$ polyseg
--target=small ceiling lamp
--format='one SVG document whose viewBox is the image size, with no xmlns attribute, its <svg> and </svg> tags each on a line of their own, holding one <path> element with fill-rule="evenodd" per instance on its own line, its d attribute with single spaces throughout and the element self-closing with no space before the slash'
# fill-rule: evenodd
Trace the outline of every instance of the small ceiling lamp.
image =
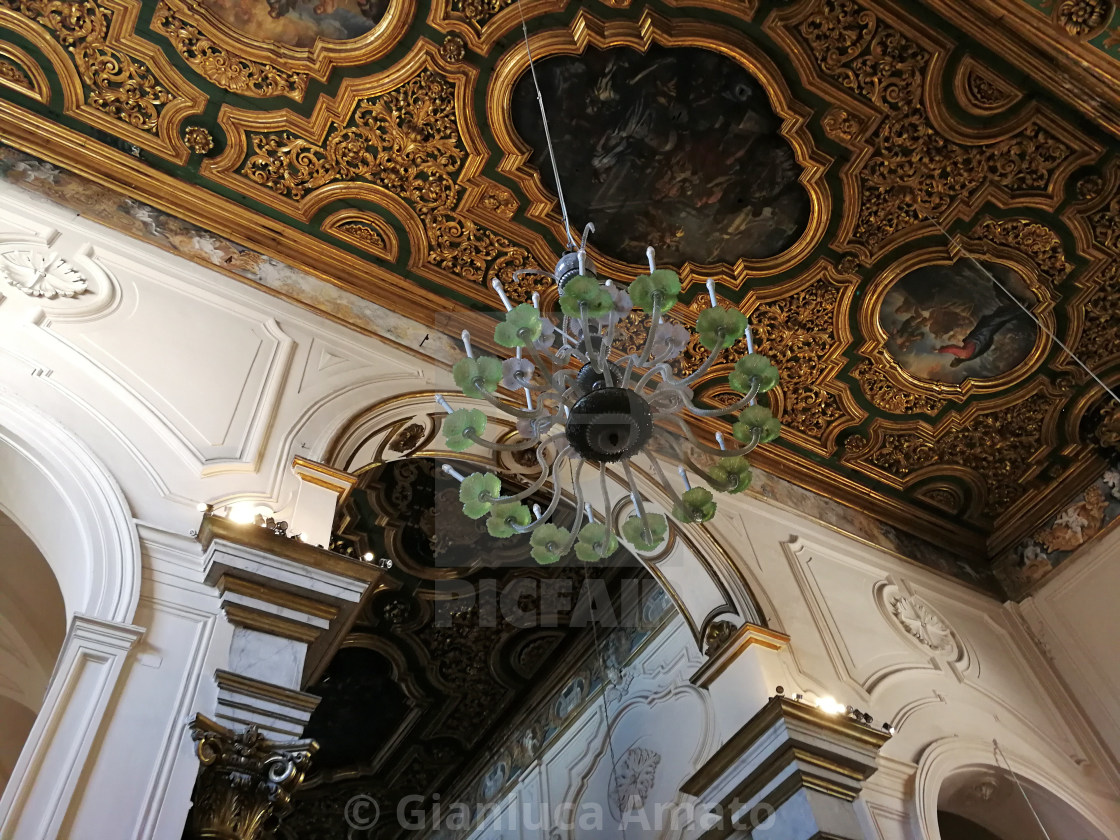
<svg viewBox="0 0 1120 840">
<path fill-rule="evenodd" d="M 555 563 L 574 549 L 579 560 L 593 563 L 614 553 L 619 543 L 613 531 L 607 476 L 610 469 L 620 469 L 635 512 L 621 524 L 621 536 L 638 551 L 654 551 L 665 542 L 668 531 L 666 516 L 646 509 L 630 461 L 643 455 L 672 504 L 672 514 L 684 523 L 711 520 L 717 507 L 710 489 L 692 486 L 685 469 L 690 449 L 703 455 L 708 466 L 695 471 L 713 490 L 737 494 L 749 485 L 752 473 L 744 456 L 759 444 L 776 439 L 781 425 L 755 398 L 778 383 L 778 371 L 765 357 L 755 354 L 747 318 L 739 310 L 718 305 L 713 281 L 706 282 L 711 306 L 699 315 L 695 328 L 709 357 L 689 375 L 676 376 L 671 366 L 689 342 L 690 331 L 665 317 L 677 302 L 682 287 L 677 272 L 656 266 L 654 248 L 646 248 L 650 271 L 625 286 L 599 279 L 586 251 L 589 224 L 578 247 L 573 240 L 550 138 L 547 142 L 569 247 L 550 275 L 558 286 L 561 318 L 556 324 L 541 311 L 539 294 L 533 293 L 533 302 L 512 306 L 499 280 L 491 282 L 507 312 L 493 333 L 496 344 L 514 351 L 507 359 L 475 354 L 468 330 L 462 333 L 466 356 L 453 366 L 454 380 L 467 396 L 481 398 L 516 420 L 521 441 L 496 443 L 485 439 L 486 416 L 480 409 L 453 409 L 441 395 L 436 400 L 448 414 L 443 426 L 448 448 L 457 452 L 479 445 L 496 452 L 534 450 L 542 474 L 520 493 L 503 495 L 499 476 L 485 472 L 464 476 L 449 465 L 443 469 L 458 480 L 465 515 L 477 519 L 488 515 L 487 531 L 496 538 L 531 532 L 532 557 L 541 564 Z M 726 348 L 745 337 L 749 354 L 739 359 L 727 379 L 729 388 L 743 395 L 730 406 L 707 408 L 695 405 L 693 389 Z M 642 349 L 625 354 L 614 345 L 620 321 L 637 308 L 650 314 L 650 325 Z M 734 415 L 732 446 L 718 432 L 712 444 L 696 438 L 690 419 Z M 589 462 L 598 468 L 602 508 L 599 519 L 583 495 L 582 470 Z M 558 510 L 565 478 L 570 481 L 575 501 L 575 521 L 570 528 L 551 521 Z M 678 494 L 655 454 L 655 439 L 674 457 L 685 489 Z M 523 16 L 522 27 L 546 137 L 551 138 Z M 524 504 L 552 479 L 552 497 L 546 509 Z M 499 385 L 525 401 L 516 403 L 498 394 Z"/>
</svg>

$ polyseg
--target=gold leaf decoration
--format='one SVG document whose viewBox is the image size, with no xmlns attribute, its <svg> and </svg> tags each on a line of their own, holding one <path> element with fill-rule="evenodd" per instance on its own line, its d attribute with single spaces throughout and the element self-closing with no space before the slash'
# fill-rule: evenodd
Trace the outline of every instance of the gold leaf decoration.
<svg viewBox="0 0 1120 840">
<path fill-rule="evenodd" d="M 993 142 L 969 145 L 946 138 L 931 125 L 924 100 L 925 75 L 934 58 L 930 51 L 852 0 L 822 0 L 796 28 L 826 76 L 883 111 L 883 119 L 869 140 L 876 148 L 860 170 L 859 209 L 851 240 L 873 250 L 894 234 L 941 215 L 953 202 L 972 195 L 991 182 L 1013 193 L 1045 191 L 1051 187 L 1055 172 L 1075 151 L 1034 120 L 1011 136 Z"/>
<path fill-rule="evenodd" d="M 113 13 L 89 0 L 0 0 L 0 5 L 33 20 L 48 30 L 55 39 L 72 54 L 79 76 L 87 90 L 87 104 L 142 131 L 158 133 L 161 109 L 173 100 L 173 96 L 146 64 L 107 43 Z"/>
<path fill-rule="evenodd" d="M 302 102 L 308 83 L 308 75 L 304 73 L 290 72 L 266 63 L 255 61 L 232 54 L 200 31 L 197 26 L 185 20 L 164 0 L 159 0 L 151 28 L 167 37 L 176 51 L 199 75 L 225 90 L 242 95 L 257 97 L 286 96 Z"/>
<path fill-rule="evenodd" d="M 428 241 L 428 264 L 472 282 L 482 283 L 494 276 L 509 279 L 514 271 L 528 265 L 528 252 L 457 211 L 462 189 L 457 181 L 466 156 L 456 119 L 453 82 L 426 68 L 400 87 L 376 97 L 360 100 L 346 125 L 334 126 L 320 145 L 285 132 L 250 135 L 252 152 L 240 167 L 242 175 L 280 195 L 297 201 L 328 184 L 362 182 L 379 187 L 405 200 L 420 218 Z"/>
</svg>

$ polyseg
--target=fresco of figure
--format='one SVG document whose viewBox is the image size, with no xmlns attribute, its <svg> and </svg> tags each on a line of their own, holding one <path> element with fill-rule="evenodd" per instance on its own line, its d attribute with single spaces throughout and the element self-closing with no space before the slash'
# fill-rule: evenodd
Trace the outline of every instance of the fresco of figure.
<svg viewBox="0 0 1120 840">
<path fill-rule="evenodd" d="M 202 5 L 229 24 L 248 40 L 266 44 L 270 42 L 301 48 L 311 47 L 318 39 L 341 41 L 357 38 L 371 31 L 385 13 L 389 0 L 202 0 Z"/>
<path fill-rule="evenodd" d="M 1024 361 L 1036 343 L 1038 328 L 1027 312 L 999 286 L 1003 284 L 1028 309 L 1037 302 L 1017 273 L 1008 266 L 988 261 L 978 265 L 966 261 L 951 265 L 931 265 L 911 271 L 894 283 L 884 297 L 879 312 L 879 322 L 887 337 L 886 349 L 904 370 L 919 379 L 958 384 L 969 378 L 980 379 L 997 377 L 1012 370 Z"/>
<path fill-rule="evenodd" d="M 775 256 L 789 249 L 805 230 L 809 216 L 809 196 L 799 182 L 800 168 L 763 89 L 747 69 L 728 58 L 703 49 L 653 47 L 646 53 L 622 48 L 540 60 L 538 70 L 565 194 L 574 223 L 595 222 L 595 244 L 613 256 L 641 264 L 646 246 L 652 243 L 667 262 L 724 263 Z M 535 95 L 526 72 L 513 93 L 514 126 L 533 151 L 531 161 L 548 187 L 555 192 Z"/>
</svg>

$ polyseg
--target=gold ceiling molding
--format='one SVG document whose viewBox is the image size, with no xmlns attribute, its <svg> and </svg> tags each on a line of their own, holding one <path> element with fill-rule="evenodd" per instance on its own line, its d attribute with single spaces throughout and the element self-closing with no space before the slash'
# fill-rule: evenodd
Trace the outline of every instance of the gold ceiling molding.
<svg viewBox="0 0 1120 840">
<path fill-rule="evenodd" d="M 1014 412 L 992 402 L 971 405 L 959 413 L 950 413 L 934 426 L 922 420 L 898 423 L 875 420 L 871 427 L 871 439 L 865 451 L 844 457 L 845 462 L 862 468 L 901 490 L 906 490 L 924 480 L 953 475 L 965 480 L 982 482 L 983 493 L 977 507 L 986 521 L 975 521 L 975 525 L 996 524 L 1026 492 L 1030 481 L 1043 469 L 1037 454 L 1051 450 L 1056 441 L 1063 400 L 1060 390 L 1040 379 L 1030 385 L 1025 399 L 1019 394 Z"/>
<path fill-rule="evenodd" d="M 485 55 L 501 37 L 520 25 L 522 12 L 528 22 L 539 15 L 563 10 L 568 4 L 568 0 L 433 0 L 428 5 L 429 9 L 426 22 L 436 31 L 457 33 L 472 50 Z"/>
<path fill-rule="evenodd" d="M 50 90 L 46 75 L 42 69 L 28 53 L 21 48 L 8 42 L 0 41 L 0 84 L 28 96 L 44 105 L 48 105 L 50 101 Z"/>
<path fill-rule="evenodd" d="M 193 23 L 188 12 L 175 10 L 172 5 L 173 0 L 159 0 L 153 19 L 152 29 L 166 37 L 180 56 L 201 76 L 216 85 L 230 92 L 253 97 L 286 96 L 302 102 L 308 83 L 308 74 L 288 71 L 270 64 L 246 58 L 220 45 Z"/>
<path fill-rule="evenodd" d="M 530 266 L 530 253 L 505 235 L 471 219 L 461 209 L 465 183 L 494 196 L 497 189 L 476 175 L 486 157 L 478 129 L 473 123 L 470 95 L 477 72 L 464 66 L 441 70 L 438 47 L 423 38 L 393 70 L 370 79 L 344 81 L 334 99 L 322 98 L 309 119 L 288 112 L 257 114 L 225 107 L 219 118 L 229 140 L 222 156 L 203 163 L 203 172 L 219 183 L 306 222 L 338 202 L 364 201 L 389 207 L 410 234 L 411 269 L 427 277 L 465 289 L 474 297 L 487 299 L 486 281 L 495 276 L 512 282 L 513 271 Z"/>
<path fill-rule="evenodd" d="M 399 254 L 399 244 L 396 233 L 388 223 L 380 217 L 370 213 L 354 210 L 343 210 L 332 214 L 323 222 L 322 229 L 384 260 L 395 263 Z"/>
<path fill-rule="evenodd" d="M 1022 94 L 992 69 L 985 66 L 972 56 L 966 55 L 958 64 L 953 80 L 953 88 L 956 99 L 964 109 L 979 116 L 988 117 L 996 113 L 1006 110 L 1021 100 Z"/>
<path fill-rule="evenodd" d="M 781 382 L 769 395 L 771 409 L 783 424 L 783 433 L 811 451 L 827 457 L 835 451 L 837 438 L 844 430 L 862 421 L 867 415 L 836 376 L 845 363 L 845 353 L 854 341 L 846 314 L 855 300 L 856 282 L 836 276 L 827 264 L 819 263 L 798 286 L 783 285 L 779 291 L 755 290 L 741 308 L 748 312 L 757 350 L 772 360 L 781 372 Z M 726 353 L 730 364 L 746 352 L 744 341 Z M 702 382 L 712 381 L 717 374 L 711 373 Z"/>
<path fill-rule="evenodd" d="M 202 0 L 161 0 L 161 6 L 166 5 L 177 23 L 191 26 L 215 47 L 236 60 L 272 66 L 292 75 L 307 74 L 321 81 L 327 80 L 333 68 L 368 65 L 379 60 L 399 43 L 410 27 L 418 4 L 412 0 L 391 0 L 383 16 L 370 31 L 356 38 L 345 40 L 317 39 L 311 47 L 303 48 L 272 41 L 255 40 L 245 35 L 205 6 Z"/>
<path fill-rule="evenodd" d="M 534 33 L 529 39 L 535 62 L 555 56 L 584 54 L 589 47 L 600 50 L 626 48 L 645 52 L 653 45 L 675 48 L 694 47 L 714 51 L 745 67 L 765 90 L 771 107 L 782 122 L 780 134 L 789 143 L 802 174 L 799 183 L 809 196 L 810 212 L 805 231 L 793 246 L 772 258 L 738 260 L 730 270 L 723 264 L 707 265 L 690 264 L 682 280 L 715 277 L 722 284 L 738 289 L 750 279 L 773 275 L 796 264 L 816 247 L 828 224 L 833 203 L 823 181 L 831 159 L 816 150 L 808 127 L 813 111 L 795 100 L 776 66 L 748 37 L 739 31 L 696 20 L 668 19 L 646 8 L 638 21 L 605 21 L 580 8 L 566 28 Z M 553 230 L 560 239 L 566 238 L 556 216 L 556 199 L 544 186 L 539 175 L 527 165 L 531 151 L 517 132 L 512 121 L 512 101 L 515 84 L 530 69 L 526 49 L 523 45 L 511 47 L 497 62 L 489 81 L 486 96 L 490 125 L 502 156 L 497 162 L 496 170 L 516 181 L 530 201 L 526 216 Z M 633 267 L 608 255 L 596 253 L 596 265 L 608 275 L 623 276 L 634 272 Z M 571 220 L 578 227 L 590 220 Z"/>
<path fill-rule="evenodd" d="M 924 0 L 930 9 L 971 38 L 987 46 L 1011 65 L 1027 73 L 1060 99 L 1091 118 L 1107 131 L 1120 137 L 1120 62 L 1058 25 L 1044 12 L 1021 0 Z M 1066 6 L 1071 12 L 1079 6 L 1090 20 L 1097 16 L 1092 7 L 1100 7 L 1105 0 L 1057 0 L 1051 11 L 1058 15 L 1058 6 Z M 1118 40 L 1114 36 L 1105 46 L 1115 46 Z"/>
<path fill-rule="evenodd" d="M 950 46 L 916 25 L 893 21 L 850 0 L 822 0 L 798 5 L 769 16 L 764 27 L 787 50 L 807 88 L 869 114 L 878 123 L 866 139 L 868 150 L 855 156 L 844 168 L 846 212 L 833 244 L 839 251 L 853 248 L 865 258 L 883 252 L 924 227 L 929 233 L 935 219 L 943 226 L 966 213 L 970 205 L 1001 197 L 1020 205 L 1052 210 L 1061 200 L 1065 180 L 1074 169 L 1101 156 L 1100 147 L 1081 138 L 1042 108 L 1030 107 L 1008 123 L 979 132 L 957 125 L 946 112 L 938 94 Z"/>
<path fill-rule="evenodd" d="M 185 118 L 202 112 L 206 97 L 176 73 L 161 50 L 133 34 L 140 6 L 135 0 L 76 0 L 1 0 L 0 5 L 0 26 L 15 30 L 37 45 L 51 60 L 64 88 L 65 111 L 94 127 L 122 137 L 140 148 L 153 151 L 177 163 L 184 163 L 190 155 L 180 137 L 180 125 Z"/>
</svg>

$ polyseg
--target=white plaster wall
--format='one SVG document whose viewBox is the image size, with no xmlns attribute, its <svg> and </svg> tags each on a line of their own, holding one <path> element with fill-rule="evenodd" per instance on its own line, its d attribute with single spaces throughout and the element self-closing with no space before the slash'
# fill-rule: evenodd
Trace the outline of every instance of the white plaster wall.
<svg viewBox="0 0 1120 840">
<path fill-rule="evenodd" d="M 403 391 L 432 386 L 417 359 L 215 272 L 120 235 L 4 183 L 0 187 L 0 250 L 18 257 L 57 254 L 83 277 L 88 291 L 75 297 L 35 298 L 14 287 L 0 273 L 0 396 L 55 425 L 112 475 L 127 511 L 120 538 L 137 541 L 143 561 L 137 588 L 117 600 L 113 620 L 127 622 L 120 631 L 87 622 L 67 642 L 71 650 L 66 683 L 53 686 L 51 722 L 33 731 L 0 806 L 0 837 L 16 839 L 83 836 L 180 840 L 197 763 L 185 725 L 195 712 L 213 713 L 216 695 L 212 672 L 226 664 L 230 634 L 213 591 L 202 583 L 202 555 L 192 533 L 200 521 L 197 504 L 245 499 L 269 505 L 284 519 L 291 514 L 300 482 L 291 470 L 292 457 L 320 455 L 336 426 L 371 403 Z M 40 471 L 9 448 L 3 478 L 41 506 L 39 530 L 49 535 L 51 516 L 59 517 L 59 545 L 43 547 L 60 576 L 69 620 L 97 594 L 83 577 L 85 556 L 63 541 L 71 529 L 60 506 L 69 478 Z"/>
<path fill-rule="evenodd" d="M 1103 538 L 1089 546 L 1046 578 L 1039 589 L 1020 604 L 1021 614 L 1054 668 L 1071 692 L 1076 702 L 1086 713 L 1115 761 L 1120 759 L 1120 612 L 1117 608 L 1117 597 L 1120 592 L 1120 529 L 1114 529 Z"/>
</svg>

